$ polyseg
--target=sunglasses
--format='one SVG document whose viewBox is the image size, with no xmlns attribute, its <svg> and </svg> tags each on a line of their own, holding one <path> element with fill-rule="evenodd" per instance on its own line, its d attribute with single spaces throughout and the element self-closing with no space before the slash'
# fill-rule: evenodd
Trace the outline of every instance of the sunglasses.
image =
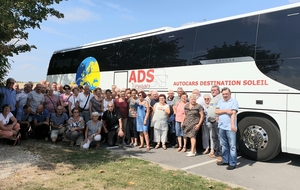
<svg viewBox="0 0 300 190">
<path fill-rule="evenodd" d="M 80 113 L 78 111 L 74 111 L 73 113 Z"/>
<path fill-rule="evenodd" d="M 11 84 L 15 84 L 15 82 L 8 82 Z"/>
<path fill-rule="evenodd" d="M 204 98 L 204 100 L 211 100 L 208 98 Z"/>
</svg>

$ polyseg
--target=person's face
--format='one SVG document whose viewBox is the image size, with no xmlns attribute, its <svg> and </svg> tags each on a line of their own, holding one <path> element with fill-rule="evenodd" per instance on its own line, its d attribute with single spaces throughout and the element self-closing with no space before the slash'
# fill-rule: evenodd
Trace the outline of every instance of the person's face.
<svg viewBox="0 0 300 190">
<path fill-rule="evenodd" d="M 48 82 L 46 82 L 46 87 L 50 87 L 50 83 Z"/>
<path fill-rule="evenodd" d="M 230 99 L 231 98 L 231 94 L 228 90 L 224 90 L 222 93 L 223 99 L 226 101 Z"/>
<path fill-rule="evenodd" d="M 43 107 L 42 106 L 38 106 L 36 111 L 38 112 L 36 113 L 42 113 L 43 111 Z"/>
<path fill-rule="evenodd" d="M 8 106 L 4 107 L 4 108 L 3 112 L 7 114 L 10 112 L 10 108 L 11 107 Z"/>
<path fill-rule="evenodd" d="M 48 95 L 51 96 L 52 96 L 54 92 L 51 88 L 51 90 L 48 90 Z"/>
<path fill-rule="evenodd" d="M 13 88 L 16 90 L 19 90 L 19 85 L 15 83 Z"/>
<path fill-rule="evenodd" d="M 134 98 L 135 98 L 137 94 L 136 95 L 136 91 L 132 91 L 131 93 L 131 97 Z"/>
<path fill-rule="evenodd" d="M 163 97 L 159 97 L 159 102 L 161 103 L 165 103 L 165 98 Z"/>
<path fill-rule="evenodd" d="M 108 104 L 108 106 L 107 107 L 110 112 L 112 112 L 114 108 L 113 104 Z"/>
<path fill-rule="evenodd" d="M 175 97 L 174 96 L 174 92 L 168 92 L 168 96 L 171 98 Z"/>
<path fill-rule="evenodd" d="M 57 114 L 60 115 L 62 114 L 63 110 L 64 109 L 60 106 L 58 107 L 57 107 L 56 111 L 57 109 Z"/>
<path fill-rule="evenodd" d="M 98 115 L 92 115 L 92 119 L 93 121 L 97 121 L 99 117 Z"/>
<path fill-rule="evenodd" d="M 212 96 L 214 97 L 220 93 L 217 88 L 212 88 L 211 91 Z"/>
<path fill-rule="evenodd" d="M 79 90 L 77 89 L 76 88 L 73 92 L 76 97 L 79 93 Z"/>
<path fill-rule="evenodd" d="M 25 93 L 29 93 L 31 89 L 31 87 L 29 85 L 24 87 L 24 91 Z"/>
<path fill-rule="evenodd" d="M 116 96 L 117 94 L 114 90 L 111 94 L 112 98 L 114 99 Z"/>
<path fill-rule="evenodd" d="M 192 92 L 192 94 L 196 96 L 198 99 L 199 95 L 199 92 L 195 90 L 195 91 Z"/>
<path fill-rule="evenodd" d="M 35 89 L 36 89 L 36 92 L 39 93 L 41 92 L 41 88 L 42 88 L 41 84 L 38 84 Z"/>
<path fill-rule="evenodd" d="M 114 84 L 112 87 L 112 91 L 115 91 L 116 87 Z"/>
<path fill-rule="evenodd" d="M 130 91 L 126 91 L 126 97 L 129 98 L 130 98 L 131 94 L 130 95 Z"/>
<path fill-rule="evenodd" d="M 41 92 L 44 93 L 46 93 L 46 87 L 42 86 L 41 88 Z"/>
<path fill-rule="evenodd" d="M 185 102 L 187 101 L 187 96 L 186 95 L 182 95 L 181 98 L 182 101 Z"/>
<path fill-rule="evenodd" d="M 57 84 L 52 84 L 52 88 L 56 91 L 57 91 Z"/>
<path fill-rule="evenodd" d="M 12 79 L 8 81 L 8 85 L 6 85 L 10 88 L 13 88 L 15 83 L 16 82 Z"/>
<path fill-rule="evenodd" d="M 111 98 L 112 97 L 112 93 L 108 92 L 106 92 L 106 96 L 107 98 Z"/>
<path fill-rule="evenodd" d="M 23 111 L 26 113 L 31 113 L 31 107 L 29 107 Z"/>
<path fill-rule="evenodd" d="M 139 100 L 142 100 L 140 101 L 144 100 L 143 95 L 144 94 L 140 93 L 138 95 Z"/>
<path fill-rule="evenodd" d="M 62 92 L 63 90 L 63 86 L 61 85 L 57 85 L 57 87 L 58 91 Z"/>
<path fill-rule="evenodd" d="M 177 93 L 180 98 L 183 92 L 181 89 L 179 89 L 178 88 Z"/>
<path fill-rule="evenodd" d="M 90 88 L 87 86 L 85 86 L 84 89 L 84 93 L 88 94 L 89 92 L 90 94 Z"/>
<path fill-rule="evenodd" d="M 152 98 L 156 100 L 157 98 L 158 100 L 158 93 L 152 93 Z"/>
<path fill-rule="evenodd" d="M 211 99 L 208 97 L 204 97 L 205 104 L 209 105 L 207 104 L 209 104 Z"/>
<path fill-rule="evenodd" d="M 96 96 L 101 97 L 102 93 L 102 91 L 101 90 L 97 90 L 96 92 Z"/>
<path fill-rule="evenodd" d="M 197 104 L 196 103 L 196 98 L 190 98 L 190 103 L 193 105 Z"/>
<path fill-rule="evenodd" d="M 73 112 L 74 117 L 75 116 L 79 116 L 79 110 L 75 109 Z"/>
<path fill-rule="evenodd" d="M 124 99 L 125 99 L 126 95 L 125 97 L 125 92 L 121 92 L 120 95 L 121 98 Z"/>
<path fill-rule="evenodd" d="M 71 89 L 70 88 L 66 88 L 65 90 L 66 94 L 67 94 L 71 93 Z"/>
</svg>

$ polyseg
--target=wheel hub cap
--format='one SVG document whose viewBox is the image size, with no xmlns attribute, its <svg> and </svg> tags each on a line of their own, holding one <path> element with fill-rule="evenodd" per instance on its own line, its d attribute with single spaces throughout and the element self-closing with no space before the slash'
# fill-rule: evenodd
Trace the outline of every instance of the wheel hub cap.
<svg viewBox="0 0 300 190">
<path fill-rule="evenodd" d="M 266 131 L 260 126 L 255 125 L 251 125 L 245 129 L 243 136 L 243 141 L 246 147 L 250 150 L 255 152 L 263 150 L 267 146 L 268 142 L 268 135 Z"/>
</svg>

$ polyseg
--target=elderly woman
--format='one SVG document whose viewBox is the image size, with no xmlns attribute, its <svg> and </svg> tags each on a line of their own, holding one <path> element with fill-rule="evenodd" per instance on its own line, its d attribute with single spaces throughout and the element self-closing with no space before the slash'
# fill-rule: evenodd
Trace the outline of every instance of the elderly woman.
<svg viewBox="0 0 300 190">
<path fill-rule="evenodd" d="M 131 98 L 128 100 L 129 108 L 127 123 L 127 127 L 129 130 L 131 141 L 130 145 L 132 146 L 136 146 L 138 145 L 137 143 L 138 135 L 136 127 L 136 109 L 135 104 L 138 100 L 137 95 L 137 91 L 136 89 L 132 89 L 131 92 Z"/>
<path fill-rule="evenodd" d="M 203 108 L 201 105 L 196 103 L 196 99 L 197 99 L 196 95 L 192 94 L 190 97 L 190 102 L 184 106 L 184 115 L 182 125 L 183 130 L 186 138 L 190 138 L 191 144 L 191 148 L 190 152 L 188 152 L 186 156 L 189 157 L 196 156 L 196 137 L 202 123 L 204 119 L 204 115 Z"/>
<path fill-rule="evenodd" d="M 204 121 L 202 127 L 202 140 L 203 148 L 206 150 L 202 153 L 204 154 L 208 154 L 209 153 L 210 155 L 214 154 L 214 148 L 213 150 L 214 145 L 212 137 L 212 126 L 211 122 L 208 121 L 207 112 L 208 114 L 208 108 L 210 104 L 211 98 L 212 97 L 208 94 L 205 94 L 203 98 L 204 98 L 204 102 L 205 104 L 203 108 L 204 108 Z M 210 153 L 209 151 L 210 148 Z"/>
<path fill-rule="evenodd" d="M 44 108 L 48 110 L 50 114 L 50 115 L 54 113 L 55 113 L 56 109 L 60 104 L 60 101 L 58 97 L 54 94 L 54 91 L 51 87 L 49 90 L 48 88 L 48 93 L 44 95 L 44 100 L 43 105 L 44 103 Z"/>
<path fill-rule="evenodd" d="M 69 113 L 69 99 L 72 97 L 71 88 L 69 85 L 64 85 L 63 90 L 64 88 L 65 93 L 62 93 L 60 96 L 60 102 L 62 103 L 59 103 L 63 106 L 64 110 L 64 113 L 65 111 L 68 115 Z"/>
<path fill-rule="evenodd" d="M 8 104 L 4 104 L 2 107 L 3 112 L 1 113 L 0 114 L 0 137 L 6 138 L 9 139 L 13 139 L 18 136 L 17 135 L 17 134 L 20 129 L 20 125 L 18 124 L 16 119 L 10 111 L 12 110 Z M 10 119 L 12 122 L 13 123 L 9 123 Z"/>
<path fill-rule="evenodd" d="M 87 149 L 89 148 L 91 143 L 94 141 L 98 142 L 97 143 L 96 148 L 99 148 L 100 146 L 101 135 L 100 135 L 102 128 L 102 122 L 98 120 L 98 119 L 100 115 L 98 112 L 93 112 L 92 115 L 92 119 L 87 122 L 86 126 L 85 135 L 85 139 L 83 143 L 83 147 L 81 148 Z"/>
<path fill-rule="evenodd" d="M 186 152 L 186 147 L 187 141 L 185 137 L 184 136 L 183 130 L 181 126 L 182 126 L 182 124 L 184 116 L 184 108 L 187 103 L 188 105 L 187 98 L 187 94 L 184 92 L 183 92 L 180 98 L 181 98 L 180 101 L 179 100 L 173 108 L 175 116 L 176 114 L 175 121 L 175 130 L 179 146 L 177 150 L 177 151 Z M 182 144 L 182 137 L 183 139 L 183 147 Z"/>
<path fill-rule="evenodd" d="M 138 93 L 138 97 L 139 101 L 135 103 L 135 106 L 137 110 L 136 124 L 137 132 L 139 132 L 140 142 L 141 143 L 139 147 L 140 149 L 144 147 L 144 139 L 146 142 L 147 149 L 149 152 L 150 148 L 150 143 L 148 131 L 149 119 L 149 115 L 150 111 L 149 104 L 145 99 L 147 96 L 145 92 L 141 91 Z"/>
<path fill-rule="evenodd" d="M 119 95 L 119 98 L 115 99 L 114 104 L 116 109 L 121 113 L 122 119 L 123 132 L 125 133 L 125 137 L 123 137 L 123 144 L 125 143 L 124 141 L 126 138 L 126 141 L 130 139 L 129 129 L 128 131 L 127 127 L 127 123 L 128 113 L 129 108 L 128 103 L 126 99 L 125 91 L 121 91 Z"/>
<path fill-rule="evenodd" d="M 95 95 L 91 98 L 90 102 L 90 106 L 89 111 L 90 109 L 90 116 L 92 112 L 98 112 L 100 116 L 104 114 L 103 113 L 104 110 L 102 106 L 103 106 L 102 89 L 98 87 L 99 88 L 95 88 L 94 91 Z M 99 117 L 99 120 L 101 120 L 101 117 Z"/>
<path fill-rule="evenodd" d="M 80 144 L 83 139 L 83 133 L 85 125 L 85 123 L 83 117 L 80 116 L 80 113 L 78 108 L 73 108 L 72 111 L 72 117 L 69 118 L 68 123 L 68 129 L 66 133 L 66 137 L 71 141 L 70 144 L 70 146 L 74 146 L 75 141 L 76 143 L 76 145 L 80 145 Z"/>
<path fill-rule="evenodd" d="M 73 94 L 69 99 L 68 103 L 69 117 L 73 116 L 72 115 L 72 110 L 75 108 L 76 104 L 76 103 L 78 100 L 77 98 L 79 93 L 79 89 L 78 87 L 74 87 L 72 90 Z"/>
<path fill-rule="evenodd" d="M 158 143 L 157 144 L 155 147 L 157 150 L 160 146 L 160 142 L 162 142 L 162 147 L 165 151 L 167 149 L 165 144 L 167 139 L 168 129 L 168 117 L 170 113 L 170 107 L 167 103 L 166 105 L 166 96 L 163 94 L 161 94 L 157 97 L 159 98 L 159 102 L 154 105 L 153 109 L 153 113 L 152 122 L 151 122 L 154 127 L 154 141 Z"/>
</svg>

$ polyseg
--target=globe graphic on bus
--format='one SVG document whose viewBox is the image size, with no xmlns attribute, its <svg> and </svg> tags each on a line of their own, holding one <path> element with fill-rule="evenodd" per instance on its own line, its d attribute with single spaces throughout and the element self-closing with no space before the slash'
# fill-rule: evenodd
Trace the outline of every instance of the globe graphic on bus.
<svg viewBox="0 0 300 190">
<path fill-rule="evenodd" d="M 75 84 L 83 86 L 84 85 L 89 85 L 91 90 L 93 90 L 100 85 L 100 71 L 99 66 L 97 60 L 93 57 L 87 57 L 82 61 L 78 67 L 76 75 L 76 80 Z"/>
</svg>

